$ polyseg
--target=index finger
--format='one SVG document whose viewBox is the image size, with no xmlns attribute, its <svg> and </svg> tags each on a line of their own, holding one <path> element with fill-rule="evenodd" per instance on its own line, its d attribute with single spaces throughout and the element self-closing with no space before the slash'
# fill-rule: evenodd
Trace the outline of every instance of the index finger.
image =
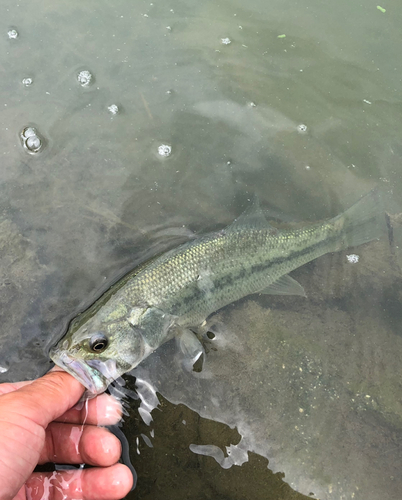
<svg viewBox="0 0 402 500">
<path fill-rule="evenodd" d="M 83 405 L 77 405 L 66 412 L 55 420 L 59 422 L 80 424 L 82 423 L 94 425 L 114 425 L 121 419 L 122 413 L 122 406 L 120 402 L 112 396 L 107 394 L 102 394 L 93 399 L 85 401 Z"/>
</svg>

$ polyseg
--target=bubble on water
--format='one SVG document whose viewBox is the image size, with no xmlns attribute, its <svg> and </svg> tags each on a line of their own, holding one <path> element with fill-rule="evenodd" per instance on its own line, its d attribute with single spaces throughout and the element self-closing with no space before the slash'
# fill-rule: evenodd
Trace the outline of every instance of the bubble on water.
<svg viewBox="0 0 402 500">
<path fill-rule="evenodd" d="M 310 170 L 312 168 L 308 165 L 306 165 L 305 168 L 306 170 Z"/>
<path fill-rule="evenodd" d="M 89 85 L 91 85 L 90 84 L 92 80 L 92 74 L 87 70 L 83 70 L 79 72 L 77 76 L 77 79 L 81 86 L 85 87 Z"/>
<path fill-rule="evenodd" d="M 350 254 L 346 256 L 346 257 L 349 263 L 355 264 L 359 262 L 359 255 L 355 254 Z"/>
<path fill-rule="evenodd" d="M 0 367 L 0 374 L 2 373 L 6 373 L 8 370 L 8 368 L 1 366 Z"/>
<path fill-rule="evenodd" d="M 22 79 L 22 84 L 27 87 L 31 85 L 32 85 L 33 81 L 33 79 L 29 77 Z"/>
<path fill-rule="evenodd" d="M 222 44 L 227 45 L 231 44 L 231 40 L 227 37 L 226 38 L 222 38 L 221 41 Z"/>
<path fill-rule="evenodd" d="M 29 150 L 36 152 L 40 149 L 42 143 L 39 137 L 35 135 L 36 136 L 29 137 L 26 142 L 26 145 Z"/>
<path fill-rule="evenodd" d="M 304 124 L 300 124 L 297 126 L 297 130 L 298 132 L 303 134 L 307 132 L 307 126 Z"/>
<path fill-rule="evenodd" d="M 28 138 L 36 135 L 36 131 L 35 128 L 31 127 L 28 127 L 23 130 L 22 135 L 23 137 Z"/>
<path fill-rule="evenodd" d="M 169 157 L 171 154 L 172 149 L 171 146 L 164 144 L 163 144 L 158 147 L 158 154 L 161 156 L 165 157 Z"/>
<path fill-rule="evenodd" d="M 35 154 L 39 152 L 43 148 L 44 142 L 42 138 L 39 134 L 34 127 L 25 127 L 20 134 L 20 138 L 23 146 L 26 151 L 30 154 Z"/>
<path fill-rule="evenodd" d="M 250 102 L 249 105 L 249 107 L 253 108 L 257 106 L 255 102 Z"/>
<path fill-rule="evenodd" d="M 116 115 L 119 111 L 119 109 L 117 105 L 115 104 L 113 104 L 107 107 L 108 111 L 113 115 Z"/>
<path fill-rule="evenodd" d="M 16 39 L 19 35 L 19 34 L 16 29 L 10 29 L 7 33 L 7 34 L 10 40 L 11 39 Z"/>
</svg>

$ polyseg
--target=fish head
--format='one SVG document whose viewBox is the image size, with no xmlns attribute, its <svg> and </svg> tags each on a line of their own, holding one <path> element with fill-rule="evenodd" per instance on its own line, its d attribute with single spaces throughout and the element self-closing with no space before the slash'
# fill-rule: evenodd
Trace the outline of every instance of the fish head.
<svg viewBox="0 0 402 500">
<path fill-rule="evenodd" d="M 124 311 L 119 316 L 115 311 L 111 314 L 106 313 L 96 315 L 78 326 L 73 322 L 67 333 L 50 351 L 50 356 L 54 363 L 62 368 L 73 376 L 88 389 L 87 394 L 93 397 L 105 391 L 111 382 L 138 365 L 149 353 L 140 328 L 137 328 L 127 321 Z"/>
</svg>

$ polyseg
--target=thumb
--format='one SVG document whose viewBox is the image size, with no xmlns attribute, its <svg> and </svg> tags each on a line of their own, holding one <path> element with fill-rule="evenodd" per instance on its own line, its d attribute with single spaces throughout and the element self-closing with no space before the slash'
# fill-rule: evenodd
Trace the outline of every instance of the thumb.
<svg viewBox="0 0 402 500">
<path fill-rule="evenodd" d="M 48 424 L 63 414 L 69 409 L 75 405 L 84 392 L 84 388 L 74 377 L 63 371 L 53 371 L 36 380 L 31 383 L 20 388 L 16 391 L 0 396 L 0 402 L 2 410 L 6 409 L 12 413 L 14 410 L 18 415 L 23 415 L 42 427 L 46 428 Z"/>
</svg>

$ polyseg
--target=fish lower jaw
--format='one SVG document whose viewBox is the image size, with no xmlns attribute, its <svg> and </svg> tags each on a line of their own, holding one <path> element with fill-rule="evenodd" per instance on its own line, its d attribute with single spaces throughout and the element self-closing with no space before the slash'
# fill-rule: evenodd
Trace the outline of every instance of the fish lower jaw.
<svg viewBox="0 0 402 500">
<path fill-rule="evenodd" d="M 86 362 L 72 358 L 66 353 L 62 353 L 58 356 L 52 357 L 54 363 L 71 375 L 83 385 L 87 389 L 86 393 L 88 398 L 88 393 L 92 394 L 93 397 L 104 392 L 107 388 L 111 380 L 107 380 L 102 373 L 92 367 L 88 366 Z"/>
</svg>

